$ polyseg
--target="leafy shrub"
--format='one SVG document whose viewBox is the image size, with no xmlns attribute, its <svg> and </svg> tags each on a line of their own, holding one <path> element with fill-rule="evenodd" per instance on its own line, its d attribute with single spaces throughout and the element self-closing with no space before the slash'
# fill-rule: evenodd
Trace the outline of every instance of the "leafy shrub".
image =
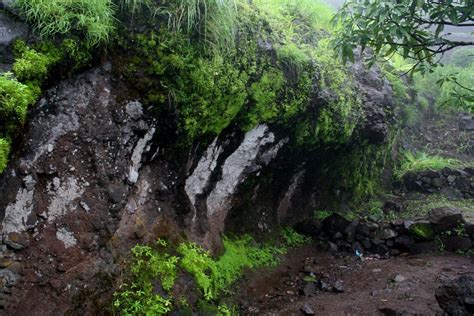
<svg viewBox="0 0 474 316">
<path fill-rule="evenodd" d="M 425 153 L 419 153 L 415 154 L 409 151 L 404 153 L 403 158 L 399 168 L 395 171 L 395 175 L 397 178 L 401 178 L 409 172 L 413 172 L 431 169 L 432 170 L 440 170 L 446 167 L 455 167 L 461 164 L 461 162 L 454 159 L 449 159 L 438 156 L 430 156 Z"/>
<path fill-rule="evenodd" d="M 0 174 L 3 172 L 6 167 L 8 163 L 8 158 L 10 150 L 10 142 L 9 140 L 4 138 L 0 138 Z"/>
<path fill-rule="evenodd" d="M 460 67 L 450 64 L 435 68 L 434 71 L 423 76 L 417 76 L 415 80 L 415 88 L 419 95 L 429 100 L 435 100 L 434 102 L 436 107 L 457 111 L 461 110 L 474 111 L 474 92 L 471 87 L 474 87 L 474 63 L 472 63 L 468 67 Z"/>
<path fill-rule="evenodd" d="M 50 37 L 57 35 L 64 35 L 76 32 L 84 33 L 88 42 L 92 45 L 107 41 L 113 29 L 114 16 L 113 3 L 109 0 L 77 0 L 73 1 L 67 0 L 16 0 L 15 4 L 28 21 L 31 22 L 35 29 L 41 36 Z"/>
</svg>

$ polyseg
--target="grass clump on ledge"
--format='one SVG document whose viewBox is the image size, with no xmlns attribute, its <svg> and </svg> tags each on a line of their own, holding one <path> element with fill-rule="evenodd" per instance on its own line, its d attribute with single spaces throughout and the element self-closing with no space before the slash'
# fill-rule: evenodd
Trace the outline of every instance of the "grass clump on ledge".
<svg viewBox="0 0 474 316">
<path fill-rule="evenodd" d="M 419 153 L 415 154 L 409 151 L 404 153 L 403 160 L 399 168 L 395 171 L 395 175 L 399 180 L 405 175 L 410 172 L 414 172 L 426 170 L 440 170 L 446 167 L 459 167 L 462 163 L 455 159 L 444 158 L 440 156 L 431 156 L 425 153 Z"/>
</svg>

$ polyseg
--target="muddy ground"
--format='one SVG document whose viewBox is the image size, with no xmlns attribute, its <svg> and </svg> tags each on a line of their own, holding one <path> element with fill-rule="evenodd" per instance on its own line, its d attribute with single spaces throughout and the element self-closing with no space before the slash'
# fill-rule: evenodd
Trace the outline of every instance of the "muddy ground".
<svg viewBox="0 0 474 316">
<path fill-rule="evenodd" d="M 435 297 L 435 289 L 447 279 L 453 279 L 463 275 L 474 275 L 474 258 L 450 254 L 412 256 L 406 255 L 385 259 L 374 257 L 368 257 L 363 260 L 352 254 L 330 254 L 317 245 L 308 245 L 292 251 L 285 256 L 277 268 L 249 272 L 240 283 L 237 298 L 241 315 L 304 315 L 303 310 L 319 315 L 443 315 Z"/>
</svg>

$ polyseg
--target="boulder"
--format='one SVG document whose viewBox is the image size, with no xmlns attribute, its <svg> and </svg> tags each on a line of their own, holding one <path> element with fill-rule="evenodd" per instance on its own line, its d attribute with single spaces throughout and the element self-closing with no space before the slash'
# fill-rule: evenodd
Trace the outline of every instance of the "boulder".
<svg viewBox="0 0 474 316">
<path fill-rule="evenodd" d="M 344 232 L 347 227 L 352 223 L 342 216 L 338 214 L 335 213 L 323 220 L 323 229 L 331 235 L 337 232 Z"/>
<path fill-rule="evenodd" d="M 25 40 L 28 36 L 29 31 L 26 25 L 18 21 L 10 14 L 5 13 L 4 11 L 0 11 L 0 52 L 1 64 L 0 66 L 1 70 L 9 70 L 8 64 L 13 63 L 14 57 L 12 51 L 12 45 L 16 40 L 21 38 Z"/>
<path fill-rule="evenodd" d="M 356 233 L 366 236 L 368 236 L 379 228 L 378 224 L 368 221 L 363 221 L 365 222 L 360 222 L 356 227 Z"/>
<path fill-rule="evenodd" d="M 469 250 L 472 246 L 473 244 L 470 238 L 466 237 L 458 236 L 443 236 L 441 239 L 446 249 L 446 250 L 454 252 L 455 251 L 465 251 Z"/>
<path fill-rule="evenodd" d="M 435 225 L 436 230 L 441 231 L 447 231 L 453 229 L 457 227 L 465 222 L 463 218 L 462 211 L 456 208 L 450 207 L 442 207 L 436 208 L 431 210 L 428 215 L 428 219 L 431 223 Z"/>
<path fill-rule="evenodd" d="M 381 230 L 376 233 L 376 237 L 379 239 L 383 240 L 387 240 L 388 239 L 397 237 L 398 233 L 394 230 L 387 228 L 382 230 Z"/>
<path fill-rule="evenodd" d="M 308 219 L 297 223 L 294 227 L 295 231 L 299 233 L 307 236 L 316 237 L 321 233 L 322 225 L 323 224 L 319 221 L 314 219 Z"/>
<path fill-rule="evenodd" d="M 420 242 L 413 244 L 410 248 L 410 253 L 416 255 L 421 254 L 434 253 L 440 250 L 437 243 L 433 241 L 428 241 L 426 242 Z"/>
<path fill-rule="evenodd" d="M 414 238 L 410 236 L 406 235 L 402 235 L 395 238 L 395 244 L 401 248 L 404 249 L 409 249 L 415 242 Z"/>
<path fill-rule="evenodd" d="M 467 115 L 460 118 L 459 125 L 460 129 L 466 131 L 474 131 L 474 120 L 471 115 Z"/>
<path fill-rule="evenodd" d="M 452 315 L 466 316 L 474 314 L 474 278 L 470 276 L 462 276 L 457 279 L 449 281 L 437 288 L 435 294 L 438 302 L 440 306 L 447 314 Z"/>
<path fill-rule="evenodd" d="M 21 250 L 28 247 L 30 245 L 30 241 L 29 236 L 25 233 L 11 232 L 13 233 L 5 234 L 3 240 L 3 241 L 6 245 L 15 250 Z"/>
<path fill-rule="evenodd" d="M 465 225 L 465 231 L 472 239 L 474 236 L 474 224 L 470 223 Z"/>
</svg>

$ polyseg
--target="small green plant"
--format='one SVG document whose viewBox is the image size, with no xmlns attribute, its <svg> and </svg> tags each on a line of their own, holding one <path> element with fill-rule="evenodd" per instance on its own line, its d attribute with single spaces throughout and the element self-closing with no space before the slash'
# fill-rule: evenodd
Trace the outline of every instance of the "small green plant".
<svg viewBox="0 0 474 316">
<path fill-rule="evenodd" d="M 330 216 L 333 212 L 325 210 L 317 210 L 313 212 L 313 218 L 321 221 Z"/>
<path fill-rule="evenodd" d="M 217 316 L 234 316 L 240 315 L 234 306 L 230 307 L 229 307 L 225 304 L 223 304 L 218 306 Z"/>
<path fill-rule="evenodd" d="M 288 228 L 283 228 L 281 231 L 281 235 L 286 246 L 292 247 L 291 248 L 300 246 L 304 244 L 310 243 L 312 241 L 310 237 L 302 235 L 296 232 L 293 228 L 287 227 Z"/>
<path fill-rule="evenodd" d="M 19 82 L 18 80 L 14 79 L 11 73 L 5 73 L 0 75 L 0 115 L 4 121 L 14 123 L 23 123 L 26 117 L 28 106 L 34 103 L 36 99 L 36 96 L 28 86 Z"/>
<path fill-rule="evenodd" d="M 395 176 L 400 179 L 407 173 L 425 170 L 440 170 L 446 167 L 454 167 L 458 166 L 462 163 L 454 159 L 449 159 L 438 156 L 431 156 L 425 153 L 414 154 L 410 151 L 404 152 L 403 159 L 399 168 L 395 172 Z"/>
<path fill-rule="evenodd" d="M 182 256 L 180 264 L 187 271 L 193 275 L 206 300 L 211 300 L 215 299 L 240 277 L 242 272 L 246 268 L 255 268 L 274 265 L 278 262 L 275 256 L 282 253 L 284 249 L 276 247 L 251 245 L 255 242 L 250 236 L 244 236 L 241 238 L 233 240 L 224 237 L 224 245 L 225 253 L 215 261 L 210 254 L 195 244 L 191 243 L 182 243 L 177 250 Z"/>
<path fill-rule="evenodd" d="M 10 142 L 9 140 L 4 138 L 0 138 L 0 175 L 6 167 L 8 163 L 8 159 L 10 150 Z"/>
<path fill-rule="evenodd" d="M 155 293 L 154 286 L 156 280 L 159 280 L 163 290 L 169 293 L 172 289 L 176 278 L 178 257 L 169 255 L 166 251 L 167 243 L 163 240 L 158 240 L 155 248 L 144 245 L 137 245 L 132 249 L 131 280 L 130 284 L 126 283 L 121 286 L 119 290 L 114 295 L 114 300 L 113 304 L 115 309 L 125 315 L 164 315 L 170 312 L 172 307 L 172 300 Z"/>
</svg>

